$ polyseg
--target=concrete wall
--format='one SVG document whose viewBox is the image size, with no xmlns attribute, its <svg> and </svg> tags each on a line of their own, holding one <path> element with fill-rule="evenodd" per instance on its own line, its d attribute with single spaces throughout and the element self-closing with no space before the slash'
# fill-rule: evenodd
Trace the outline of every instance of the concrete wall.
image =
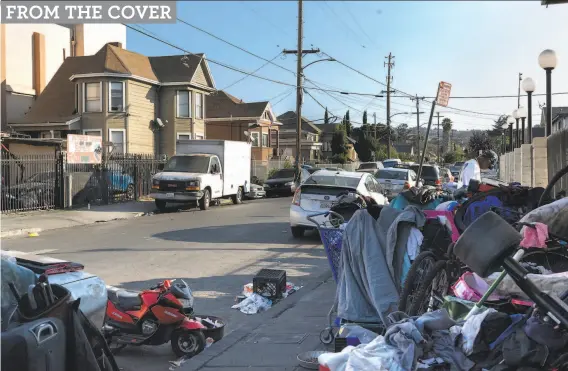
<svg viewBox="0 0 568 371">
<path fill-rule="evenodd" d="M 520 148 L 516 148 L 513 152 L 506 153 L 500 157 L 500 179 L 509 182 L 520 182 L 523 186 L 542 187 L 546 187 L 549 181 L 548 176 L 547 139 L 543 137 L 533 138 L 533 144 L 523 144 Z"/>
</svg>

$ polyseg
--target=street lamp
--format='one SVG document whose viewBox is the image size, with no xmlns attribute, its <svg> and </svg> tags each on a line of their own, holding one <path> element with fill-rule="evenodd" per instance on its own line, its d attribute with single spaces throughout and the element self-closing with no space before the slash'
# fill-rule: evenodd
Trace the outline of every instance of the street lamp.
<svg viewBox="0 0 568 371">
<path fill-rule="evenodd" d="M 521 120 L 521 128 L 520 137 L 521 135 L 520 142 L 517 143 L 517 146 L 521 146 L 519 145 L 525 143 L 524 139 L 525 125 L 525 121 L 527 114 L 527 109 L 523 107 L 519 107 L 517 111 L 517 113 Z M 519 134 L 517 134 L 517 138 L 518 136 Z"/>
<path fill-rule="evenodd" d="M 513 148 L 512 146 L 513 149 L 518 147 L 519 143 L 519 120 L 520 116 L 518 114 L 518 109 L 515 109 L 512 114 L 512 115 L 515 120 L 516 125 L 515 126 L 515 140 Z"/>
<path fill-rule="evenodd" d="M 547 49 L 539 54 L 538 60 L 540 67 L 546 71 L 546 129 L 545 133 L 548 137 L 551 133 L 552 116 L 551 95 L 551 74 L 552 70 L 556 67 L 557 63 L 557 59 L 556 54 L 553 50 Z"/>
<path fill-rule="evenodd" d="M 508 129 L 509 133 L 509 147 L 512 152 L 513 149 L 513 125 L 515 122 L 515 118 L 514 120 L 513 116 L 508 116 L 507 119 L 507 124 L 509 125 Z"/>
<path fill-rule="evenodd" d="M 532 78 L 528 77 L 523 80 L 522 85 L 523 89 L 527 94 L 527 101 L 528 115 L 527 113 L 528 120 L 528 124 L 527 143 L 532 144 L 532 94 L 535 90 L 536 86 L 535 82 Z"/>
</svg>

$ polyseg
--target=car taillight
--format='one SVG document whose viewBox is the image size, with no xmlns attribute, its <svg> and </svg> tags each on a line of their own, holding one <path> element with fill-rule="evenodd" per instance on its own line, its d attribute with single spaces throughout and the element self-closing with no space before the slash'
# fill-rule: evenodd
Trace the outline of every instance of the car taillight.
<svg viewBox="0 0 568 371">
<path fill-rule="evenodd" d="M 409 182 L 405 182 L 404 185 L 404 189 L 409 189 L 410 187 L 410 186 Z"/>
<path fill-rule="evenodd" d="M 300 206 L 301 192 L 301 188 L 297 188 L 294 194 L 294 196 L 292 202 L 293 205 Z"/>
<path fill-rule="evenodd" d="M 441 185 L 441 180 L 439 179 L 438 178 L 435 182 L 436 185 Z"/>
</svg>

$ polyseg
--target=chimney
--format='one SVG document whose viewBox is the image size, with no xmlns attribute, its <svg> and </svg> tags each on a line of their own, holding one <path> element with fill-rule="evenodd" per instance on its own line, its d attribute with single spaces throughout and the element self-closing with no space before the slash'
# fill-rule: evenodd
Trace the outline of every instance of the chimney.
<svg viewBox="0 0 568 371">
<path fill-rule="evenodd" d="M 32 57 L 33 63 L 33 87 L 35 90 L 36 96 L 39 96 L 45 87 L 46 83 L 45 58 L 45 39 L 44 35 L 36 32 L 34 32 L 32 37 L 33 53 Z"/>
<path fill-rule="evenodd" d="M 108 44 L 122 49 L 122 43 L 120 42 L 109 42 Z"/>
</svg>

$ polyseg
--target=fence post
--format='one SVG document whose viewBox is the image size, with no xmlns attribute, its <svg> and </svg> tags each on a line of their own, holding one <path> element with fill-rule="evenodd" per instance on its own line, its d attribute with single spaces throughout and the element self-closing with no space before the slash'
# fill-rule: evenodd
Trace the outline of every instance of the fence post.
<svg viewBox="0 0 568 371">
<path fill-rule="evenodd" d="M 64 177 L 63 166 L 64 156 L 63 152 L 58 152 L 56 159 L 56 185 L 55 194 L 56 198 L 54 204 L 55 208 L 63 209 L 65 207 L 64 202 Z"/>
<path fill-rule="evenodd" d="M 137 201 L 139 197 L 139 183 L 138 164 L 138 155 L 134 155 L 134 200 Z"/>
</svg>

